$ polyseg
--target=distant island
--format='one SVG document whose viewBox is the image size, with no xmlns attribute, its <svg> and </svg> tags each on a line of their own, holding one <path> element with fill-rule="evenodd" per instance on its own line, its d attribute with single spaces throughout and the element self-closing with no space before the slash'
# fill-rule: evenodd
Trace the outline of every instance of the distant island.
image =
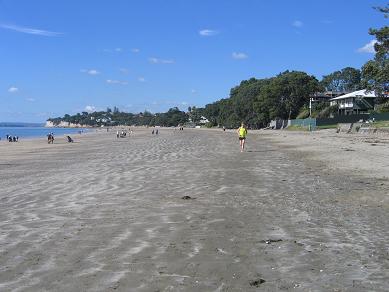
<svg viewBox="0 0 389 292">
<path fill-rule="evenodd" d="M 89 127 L 124 126 L 164 126 L 168 127 L 182 125 L 189 121 L 190 115 L 178 109 L 177 107 L 169 109 L 166 113 L 158 113 L 154 114 L 147 111 L 140 113 L 133 113 L 121 112 L 116 106 L 112 109 L 108 108 L 104 111 L 98 111 L 90 113 L 86 112 L 78 113 L 74 115 L 70 115 L 66 114 L 62 117 L 48 119 L 46 123 L 46 127 Z"/>
</svg>

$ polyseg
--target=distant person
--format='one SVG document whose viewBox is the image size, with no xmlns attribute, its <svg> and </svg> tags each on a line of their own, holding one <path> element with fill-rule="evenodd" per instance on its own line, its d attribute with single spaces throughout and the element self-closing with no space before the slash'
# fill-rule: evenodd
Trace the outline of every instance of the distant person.
<svg viewBox="0 0 389 292">
<path fill-rule="evenodd" d="M 225 133 L 226 128 L 225 130 L 225 126 L 223 126 L 223 130 Z"/>
<path fill-rule="evenodd" d="M 156 133 L 157 136 L 159 134 L 159 130 L 157 128 Z"/>
<path fill-rule="evenodd" d="M 67 136 L 68 143 L 72 143 L 75 141 L 69 136 Z"/>
<path fill-rule="evenodd" d="M 152 135 L 154 135 L 154 128 L 152 131 Z"/>
<path fill-rule="evenodd" d="M 52 133 L 50 133 L 47 135 L 48 139 L 48 144 L 53 144 L 54 140 L 54 134 Z"/>
<path fill-rule="evenodd" d="M 238 128 L 237 132 L 239 136 L 240 148 L 242 153 L 244 151 L 246 138 L 248 132 L 246 127 L 243 122 L 242 122 L 240 127 Z"/>
<path fill-rule="evenodd" d="M 12 142 L 12 137 L 10 136 L 8 136 L 8 142 Z"/>
<path fill-rule="evenodd" d="M 6 136 L 7 142 L 9 139 L 9 134 L 7 134 Z"/>
<path fill-rule="evenodd" d="M 16 140 L 16 136 L 13 136 L 13 142 L 18 142 Z"/>
<path fill-rule="evenodd" d="M 117 131 L 117 132 L 116 135 L 117 133 L 117 138 L 119 138 L 119 131 Z"/>
</svg>

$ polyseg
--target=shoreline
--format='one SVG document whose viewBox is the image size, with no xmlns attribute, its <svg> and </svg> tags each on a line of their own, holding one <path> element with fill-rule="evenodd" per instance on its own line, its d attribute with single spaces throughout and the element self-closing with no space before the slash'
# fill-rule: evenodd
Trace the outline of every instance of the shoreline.
<svg viewBox="0 0 389 292">
<path fill-rule="evenodd" d="M 79 130 L 74 128 L 59 128 L 41 127 L 1 127 L 3 130 L 5 134 L 3 134 L 2 134 L 0 142 L 4 141 L 9 142 L 5 140 L 5 135 L 9 134 L 12 136 L 17 136 L 12 133 L 12 130 L 17 129 L 18 131 L 29 130 L 38 130 L 38 131 L 42 130 L 47 129 L 47 131 L 45 135 L 38 133 L 40 134 L 24 136 L 19 136 L 20 141 L 24 141 L 34 139 L 38 139 L 47 138 L 46 134 L 54 131 L 50 129 L 58 129 L 64 132 L 55 135 L 61 135 L 59 136 L 66 135 L 78 135 L 79 133 L 75 131 L 83 130 L 83 134 L 85 134 L 91 132 L 88 128 L 80 128 Z M 74 132 L 67 132 L 66 133 L 67 129 L 73 129 Z M 9 128 L 11 130 L 9 131 L 5 131 Z"/>
</svg>

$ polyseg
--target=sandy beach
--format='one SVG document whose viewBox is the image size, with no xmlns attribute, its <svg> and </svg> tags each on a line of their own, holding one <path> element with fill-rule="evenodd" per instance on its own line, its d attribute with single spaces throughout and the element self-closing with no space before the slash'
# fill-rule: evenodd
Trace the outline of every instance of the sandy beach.
<svg viewBox="0 0 389 292">
<path fill-rule="evenodd" d="M 53 145 L 48 145 L 45 139 L 35 139 L 14 143 L 0 142 L 0 291 L 389 291 L 389 137 L 336 134 L 334 130 L 311 133 L 297 133 L 278 131 L 249 132 L 246 152 L 240 154 L 237 137 L 233 131 L 186 129 L 182 131 L 160 128 L 160 136 L 152 135 L 149 129 L 136 129 L 133 136 L 117 139 L 114 131 L 74 135 L 75 143 L 66 143 L 65 137 L 58 137 Z"/>
</svg>

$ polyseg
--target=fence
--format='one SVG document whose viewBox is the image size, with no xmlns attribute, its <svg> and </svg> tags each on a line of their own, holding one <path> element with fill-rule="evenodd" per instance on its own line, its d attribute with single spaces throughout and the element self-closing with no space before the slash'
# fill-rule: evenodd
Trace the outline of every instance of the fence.
<svg viewBox="0 0 389 292">
<path fill-rule="evenodd" d="M 318 118 L 317 121 L 317 126 L 335 125 L 339 123 L 353 123 L 357 122 L 361 120 L 366 120 L 370 119 L 369 114 L 357 114 L 353 115 L 337 115 L 332 118 Z"/>
<path fill-rule="evenodd" d="M 290 120 L 290 122 L 288 124 L 292 126 L 298 126 L 307 127 L 313 129 L 317 126 L 316 125 L 317 119 L 313 118 L 308 118 L 306 119 L 298 119 Z"/>
<path fill-rule="evenodd" d="M 341 123 L 354 123 L 362 120 L 367 121 L 365 120 L 373 119 L 377 121 L 382 121 L 389 120 L 389 113 L 373 113 L 369 114 L 365 114 L 345 115 L 338 115 L 331 118 L 316 118 L 298 119 L 290 120 L 288 124 L 290 125 L 297 126 L 307 127 L 313 129 L 320 126 L 326 126 L 335 125 Z"/>
<path fill-rule="evenodd" d="M 373 113 L 369 115 L 371 120 L 372 119 L 374 118 L 377 121 L 389 121 L 389 113 L 379 113 L 381 114 L 375 113 Z"/>
</svg>

